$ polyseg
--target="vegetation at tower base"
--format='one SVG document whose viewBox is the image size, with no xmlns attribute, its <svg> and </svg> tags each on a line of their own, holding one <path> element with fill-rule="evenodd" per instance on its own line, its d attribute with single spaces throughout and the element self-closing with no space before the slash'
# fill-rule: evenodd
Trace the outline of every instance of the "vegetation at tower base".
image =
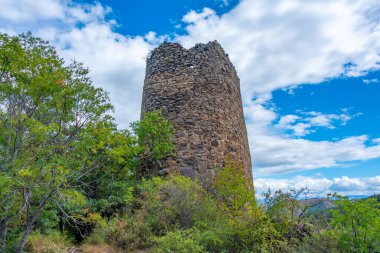
<svg viewBox="0 0 380 253">
<path fill-rule="evenodd" d="M 330 209 L 315 211 L 318 200 L 309 198 L 307 189 L 285 192 L 279 191 L 266 193 L 262 201 L 255 201 L 253 190 L 245 186 L 250 183 L 240 161 L 227 159 L 223 166 L 213 168 L 210 186 L 206 190 L 199 181 L 173 173 L 142 174 L 142 178 L 137 180 L 139 169 L 143 171 L 161 167 L 167 157 L 173 154 L 173 126 L 157 111 L 149 112 L 138 122 L 132 124 L 130 130 L 119 130 L 109 113 L 112 108 L 105 91 L 93 87 L 87 75 L 88 70 L 76 62 L 66 66 L 49 44 L 28 34 L 17 36 L 0 34 L 0 244 L 0 252 L 81 252 L 85 253 L 108 252 L 341 252 L 380 252 L 380 215 L 379 202 L 374 198 L 351 200 L 335 195 L 329 197 Z"/>
<path fill-rule="evenodd" d="M 135 122 L 131 124 L 131 128 L 136 134 L 140 146 L 144 147 L 144 153 L 139 158 L 145 162 L 139 166 L 137 170 L 137 174 L 138 178 L 144 177 L 150 177 L 158 174 L 163 175 L 167 173 L 166 169 L 163 166 L 160 161 L 170 155 L 174 155 L 174 146 L 172 141 L 167 141 L 172 139 L 175 132 L 171 124 L 165 120 L 164 121 L 160 111 L 155 111 L 148 113 L 144 113 L 141 121 Z"/>
</svg>

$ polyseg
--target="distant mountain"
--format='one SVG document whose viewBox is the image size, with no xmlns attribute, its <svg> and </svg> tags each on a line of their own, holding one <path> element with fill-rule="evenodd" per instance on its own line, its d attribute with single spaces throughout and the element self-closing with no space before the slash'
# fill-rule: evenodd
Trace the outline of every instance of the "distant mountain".
<svg viewBox="0 0 380 253">
<path fill-rule="evenodd" d="M 323 198 L 314 198 L 310 199 L 302 200 L 300 202 L 304 207 L 305 205 L 309 206 L 308 211 L 307 209 L 307 214 L 320 214 L 327 210 L 336 206 L 334 203 L 334 201 L 329 199 Z"/>
<path fill-rule="evenodd" d="M 306 205 L 309 206 L 308 211 L 307 209 L 307 214 L 321 215 L 322 214 L 329 209 L 336 207 L 335 201 L 330 199 L 324 198 L 310 198 L 312 199 L 300 200 L 301 205 L 304 206 Z M 375 194 L 370 196 L 366 195 L 350 195 L 347 197 L 351 200 L 354 200 L 372 198 L 376 198 L 379 203 L 380 201 L 380 194 Z"/>
</svg>

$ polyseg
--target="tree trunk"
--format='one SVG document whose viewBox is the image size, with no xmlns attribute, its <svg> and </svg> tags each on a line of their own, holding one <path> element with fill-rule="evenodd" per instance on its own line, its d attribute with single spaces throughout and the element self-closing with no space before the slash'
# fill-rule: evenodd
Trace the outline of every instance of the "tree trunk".
<svg viewBox="0 0 380 253">
<path fill-rule="evenodd" d="M 59 221 L 59 228 L 61 233 L 63 234 L 65 229 L 65 219 L 63 218 L 63 214 L 60 214 Z"/>
<path fill-rule="evenodd" d="M 22 239 L 22 240 L 18 249 L 17 248 L 17 253 L 22 253 L 25 251 L 23 251 L 27 241 L 27 239 L 29 235 L 32 230 L 33 226 L 32 224 L 28 224 L 25 231 L 23 236 Z"/>
<path fill-rule="evenodd" d="M 5 217 L 0 223 L 0 253 L 5 253 L 6 247 L 6 241 L 7 227 L 9 219 L 9 217 Z"/>
<path fill-rule="evenodd" d="M 34 213 L 30 220 L 27 222 L 26 229 L 22 238 L 22 240 L 19 247 L 16 252 L 19 253 L 23 253 L 23 250 L 26 244 L 27 240 L 28 237 L 33 228 L 35 222 L 39 216 L 42 210 L 45 206 L 47 202 L 50 198 L 53 195 L 54 191 L 49 191 L 51 192 L 46 193 L 44 197 L 42 199 Z"/>
</svg>

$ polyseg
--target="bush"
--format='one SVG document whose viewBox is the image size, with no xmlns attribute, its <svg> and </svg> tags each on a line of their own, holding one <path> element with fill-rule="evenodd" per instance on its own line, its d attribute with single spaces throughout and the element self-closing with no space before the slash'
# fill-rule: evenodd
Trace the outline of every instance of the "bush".
<svg viewBox="0 0 380 253">
<path fill-rule="evenodd" d="M 182 176 L 171 176 L 165 180 L 161 178 L 154 178 L 144 181 L 140 187 L 140 212 L 145 214 L 145 222 L 152 232 L 156 236 L 157 248 L 160 252 L 172 252 L 185 249 L 178 248 L 180 243 L 187 243 L 186 249 L 190 247 L 201 248 L 205 251 L 212 252 L 259 252 L 264 248 L 270 248 L 272 241 L 268 243 L 267 238 L 273 238 L 276 231 L 265 214 L 262 208 L 257 206 L 254 199 L 253 190 L 249 188 L 249 183 L 242 172 L 241 167 L 236 164 L 230 162 L 226 168 L 222 169 L 215 178 L 212 195 L 203 189 L 197 182 Z M 169 247 L 167 251 L 164 251 L 164 247 Z M 180 240 L 181 236 L 185 238 Z"/>
<path fill-rule="evenodd" d="M 149 246 L 151 243 L 151 234 L 149 229 L 144 221 L 145 217 L 143 217 L 140 213 L 133 216 L 116 217 L 110 220 L 106 225 L 102 225 L 95 228 L 94 232 L 86 239 L 84 244 L 87 248 L 92 245 L 107 245 L 111 248 L 115 249 L 132 250 L 138 248 L 143 248 Z"/>
<path fill-rule="evenodd" d="M 129 214 L 111 219 L 106 226 L 98 225 L 93 234 L 88 238 L 82 248 L 83 252 L 128 252 L 138 249 L 148 249 L 153 252 L 223 252 L 227 253 L 238 252 L 274 252 L 297 253 L 305 252 L 312 253 L 323 252 L 330 253 L 353 252 L 377 252 L 378 224 L 378 212 L 377 205 L 374 200 L 353 201 L 341 200 L 335 200 L 336 209 L 332 211 L 332 219 L 329 223 L 329 217 L 306 215 L 309 208 L 313 203 L 299 202 L 299 197 L 308 193 L 306 188 L 286 193 L 279 191 L 265 194 L 264 205 L 257 205 L 253 197 L 253 191 L 248 186 L 248 182 L 241 170 L 230 163 L 215 176 L 211 193 L 204 190 L 197 182 L 183 176 L 173 175 L 167 178 L 154 177 L 147 180 L 143 180 L 136 189 L 136 197 Z M 366 235 L 365 245 L 358 244 L 359 251 L 352 250 L 346 242 L 351 242 L 352 225 L 359 236 Z M 354 218 L 354 224 L 347 224 Z"/>
<path fill-rule="evenodd" d="M 206 252 L 204 248 L 200 244 L 199 232 L 190 228 L 189 230 L 177 230 L 168 233 L 164 236 L 156 239 L 157 246 L 154 250 L 154 252 L 161 253 L 199 253 Z"/>
<path fill-rule="evenodd" d="M 309 236 L 305 237 L 298 245 L 293 246 L 291 250 L 289 249 L 290 252 L 295 253 L 318 253 L 322 252 L 327 253 L 341 253 L 345 252 L 343 251 L 338 247 L 337 240 L 328 233 L 324 232 L 319 233 L 317 232 Z"/>
<path fill-rule="evenodd" d="M 141 194 L 140 202 L 141 208 L 140 212 L 146 212 L 146 221 L 148 225 L 156 235 L 161 235 L 179 227 L 182 229 L 190 228 L 195 223 L 196 219 L 200 219 L 203 215 L 207 215 L 207 205 L 210 199 L 204 189 L 197 183 L 188 178 L 181 176 L 173 176 L 165 180 L 156 177 L 143 182 L 140 188 Z"/>
<path fill-rule="evenodd" d="M 233 217 L 238 216 L 245 212 L 246 207 L 255 206 L 255 200 L 254 191 L 255 190 L 251 189 L 252 183 L 251 178 L 246 178 L 244 172 L 243 167 L 241 163 L 233 161 L 228 158 L 226 166 L 219 171 L 218 174 L 214 177 L 212 187 L 214 191 L 214 196 L 219 202 L 220 208 L 224 210 L 226 214 Z"/>
<path fill-rule="evenodd" d="M 48 234 L 43 234 L 38 231 L 34 231 L 29 237 L 25 248 L 27 252 L 32 253 L 65 253 L 67 252 L 67 248 L 71 245 L 71 242 L 63 235 L 57 231 L 51 231 L 50 230 Z"/>
</svg>

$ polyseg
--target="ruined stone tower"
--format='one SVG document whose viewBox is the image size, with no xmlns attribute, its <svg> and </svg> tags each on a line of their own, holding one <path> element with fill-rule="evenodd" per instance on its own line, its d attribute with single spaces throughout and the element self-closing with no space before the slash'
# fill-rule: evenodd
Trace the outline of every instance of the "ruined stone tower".
<svg viewBox="0 0 380 253">
<path fill-rule="evenodd" d="M 212 168 L 221 167 L 225 164 L 227 154 L 233 159 L 242 161 L 247 178 L 252 178 L 251 167 L 251 162 L 243 111 L 239 80 L 234 67 L 218 41 L 205 44 L 198 44 L 188 50 L 176 43 L 164 43 L 152 51 L 147 61 L 142 103 L 142 113 L 154 110 L 161 110 L 165 118 L 172 123 L 176 131 L 174 138 L 174 143 L 176 147 L 176 157 L 167 159 L 164 163 L 166 167 L 179 170 L 183 175 L 199 178 L 204 181 L 211 178 Z"/>
</svg>

